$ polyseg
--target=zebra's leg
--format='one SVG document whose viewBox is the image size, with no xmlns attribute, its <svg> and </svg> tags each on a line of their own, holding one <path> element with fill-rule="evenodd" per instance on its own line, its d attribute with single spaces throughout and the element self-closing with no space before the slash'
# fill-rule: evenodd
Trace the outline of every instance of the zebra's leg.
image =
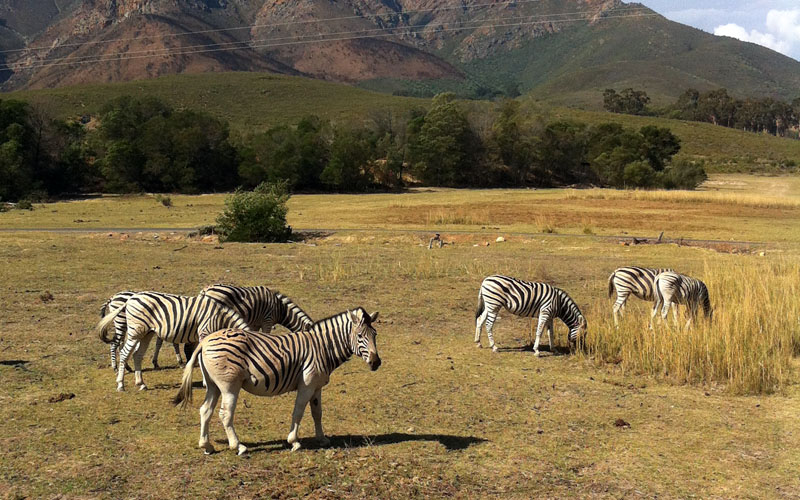
<svg viewBox="0 0 800 500">
<path fill-rule="evenodd" d="M 624 315 L 624 308 L 628 295 L 627 293 L 623 294 L 618 292 L 617 298 L 613 306 L 613 314 L 614 322 L 615 326 L 618 326 L 618 312 L 620 317 Z"/>
<path fill-rule="evenodd" d="M 673 302 L 672 305 L 673 318 L 675 325 L 676 328 L 679 328 L 678 311 L 677 312 L 678 307 L 676 303 Z"/>
<path fill-rule="evenodd" d="M 486 314 L 485 325 L 489 344 L 493 352 L 497 352 L 498 348 L 495 343 L 492 330 L 494 323 L 497 318 L 497 311 L 492 311 L 487 313 Z"/>
<path fill-rule="evenodd" d="M 292 415 L 292 422 L 290 432 L 287 438 L 288 443 L 292 446 L 292 451 L 298 450 L 301 446 L 297 437 L 299 426 L 307 404 L 311 400 L 314 395 L 314 389 L 307 386 L 298 387 L 294 409 Z"/>
<path fill-rule="evenodd" d="M 221 393 L 219 387 L 213 381 L 208 385 L 204 403 L 201 406 L 199 411 L 200 415 L 200 437 L 198 446 L 204 450 L 204 454 L 210 454 L 214 452 L 214 448 L 209 439 L 209 435 L 208 430 L 209 426 L 209 422 L 212 416 L 216 405 Z M 206 376 L 205 371 L 203 370 L 204 379 Z"/>
<path fill-rule="evenodd" d="M 321 446 L 326 447 L 330 445 L 330 441 L 324 434 L 322 423 L 322 407 L 321 392 L 322 388 L 320 387 L 315 391 L 311 400 L 311 411 L 315 426 L 315 435 L 317 440 Z"/>
<path fill-rule="evenodd" d="M 556 351 L 555 350 L 553 338 L 554 320 L 554 319 L 551 318 L 549 322 L 547 324 L 547 328 L 549 343 L 549 348 L 551 353 Z"/>
<path fill-rule="evenodd" d="M 163 343 L 163 339 L 161 337 L 157 337 L 154 349 L 154 352 L 152 360 L 153 368 L 158 370 L 160 367 L 158 363 L 158 359 L 161 348 Z"/>
<path fill-rule="evenodd" d="M 181 357 L 180 349 L 180 345 L 178 344 L 173 343 L 173 347 L 175 354 L 178 366 L 183 366 L 183 361 Z"/>
<path fill-rule="evenodd" d="M 481 315 L 476 318 L 476 325 L 474 342 L 478 348 L 481 348 L 481 338 L 482 328 L 487 319 L 488 314 L 488 310 L 484 310 Z"/>
<path fill-rule="evenodd" d="M 135 385 L 139 387 L 140 390 L 146 390 L 147 388 L 143 381 L 142 372 L 142 362 L 146 351 L 155 333 L 151 331 L 142 338 L 139 343 L 139 346 L 134 353 Z"/>
<path fill-rule="evenodd" d="M 247 450 L 246 446 L 240 443 L 235 431 L 233 424 L 234 416 L 239 392 L 241 388 L 241 381 L 238 386 L 219 388 L 222 392 L 222 402 L 220 408 L 219 415 L 226 432 L 230 450 L 236 450 L 238 455 L 243 455 Z M 212 383 L 214 381 L 207 381 Z"/>
<path fill-rule="evenodd" d="M 120 345 L 114 339 L 110 344 L 110 349 L 111 367 L 114 372 L 117 368 L 117 351 Z"/>
<path fill-rule="evenodd" d="M 131 353 L 136 347 L 138 343 L 137 339 L 129 336 L 120 352 L 120 355 L 117 368 L 117 376 L 116 380 L 117 384 L 117 391 L 124 391 L 124 381 L 125 367 L 128 359 Z"/>
<path fill-rule="evenodd" d="M 549 311 L 540 311 L 539 315 L 539 319 L 537 327 L 535 340 L 534 347 L 534 352 L 536 356 L 540 356 L 539 349 L 540 339 L 542 331 L 544 327 L 550 320 L 549 314 L 550 315 Z"/>
</svg>

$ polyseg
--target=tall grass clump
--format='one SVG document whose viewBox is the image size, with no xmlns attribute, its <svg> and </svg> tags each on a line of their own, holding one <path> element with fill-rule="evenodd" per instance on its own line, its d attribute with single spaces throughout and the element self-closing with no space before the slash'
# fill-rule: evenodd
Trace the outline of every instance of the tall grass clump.
<svg viewBox="0 0 800 500">
<path fill-rule="evenodd" d="M 426 216 L 426 220 L 429 225 L 484 225 L 491 224 L 488 210 L 473 210 L 466 208 L 439 208 L 429 210 Z"/>
<path fill-rule="evenodd" d="M 683 306 L 679 312 L 680 326 L 675 327 L 671 311 L 665 324 L 656 321 L 654 330 L 648 330 L 649 311 L 645 314 L 628 314 L 616 329 L 611 318 L 611 299 L 605 304 L 596 302 L 587 316 L 592 318 L 586 343 L 586 354 L 597 364 L 613 363 L 624 372 L 648 374 L 677 383 L 721 385 L 729 392 L 737 394 L 769 393 L 780 390 L 789 382 L 792 357 L 800 354 L 800 269 L 800 263 L 783 261 L 759 262 L 752 260 L 744 265 L 706 264 L 703 275 L 698 277 L 708 285 L 714 310 L 713 321 L 709 324 L 701 315 L 691 329 L 684 329 Z"/>
</svg>

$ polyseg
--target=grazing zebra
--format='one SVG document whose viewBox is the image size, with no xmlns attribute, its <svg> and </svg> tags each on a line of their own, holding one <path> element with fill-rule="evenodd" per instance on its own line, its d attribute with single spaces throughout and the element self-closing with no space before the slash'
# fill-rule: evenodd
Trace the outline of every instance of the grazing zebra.
<svg viewBox="0 0 800 500">
<path fill-rule="evenodd" d="M 618 325 L 618 312 L 623 315 L 625 306 L 628 296 L 632 294 L 639 299 L 652 302 L 654 300 L 653 283 L 656 275 L 662 272 L 673 270 L 669 269 L 662 269 L 635 267 L 621 267 L 612 272 L 608 279 L 608 296 L 612 297 L 615 291 L 617 296 L 616 300 L 613 306 L 613 314 L 615 325 Z"/>
<path fill-rule="evenodd" d="M 503 307 L 515 315 L 526 317 L 539 316 L 535 342 L 533 347 L 537 357 L 542 329 L 547 327 L 551 351 L 553 347 L 553 324 L 555 317 L 560 319 L 569 327 L 569 340 L 572 347 L 585 332 L 587 323 L 575 302 L 562 290 L 548 284 L 529 282 L 507 276 L 493 275 L 484 279 L 479 290 L 479 299 L 476 317 L 475 343 L 480 347 L 481 330 L 484 322 L 491 349 L 496 353 L 498 349 L 493 339 L 492 328 L 499 311 Z"/>
<path fill-rule="evenodd" d="M 115 334 L 110 342 L 110 347 L 111 369 L 117 371 L 117 354 L 123 341 L 127 329 L 125 315 L 122 313 L 114 318 Z M 125 304 L 130 297 L 137 293 L 132 291 L 124 291 L 116 294 L 107 300 L 101 308 L 100 313 L 101 318 L 105 316 L 111 309 L 116 309 Z M 158 361 L 158 356 L 163 340 L 157 337 L 153 359 L 153 368 L 159 368 Z M 183 346 L 187 360 L 194 348 L 194 344 L 188 343 Z M 177 361 L 179 365 L 183 362 L 178 344 L 173 344 Z M 127 365 L 126 366 L 127 371 L 132 371 Z"/>
<path fill-rule="evenodd" d="M 248 323 L 250 330 L 262 330 L 269 333 L 275 325 L 281 325 L 294 332 L 310 327 L 313 323 L 312 319 L 297 305 L 285 296 L 264 286 L 242 287 L 224 284 L 216 284 L 207 287 L 201 291 L 201 294 L 213 299 L 234 310 Z"/>
<path fill-rule="evenodd" d="M 146 389 L 141 372 L 141 362 L 148 345 L 154 335 L 174 344 L 183 343 L 196 343 L 205 335 L 224 328 L 247 328 L 247 323 L 236 312 L 205 296 L 190 297 L 154 292 L 143 292 L 132 295 L 124 305 L 112 310 L 101 320 L 96 329 L 101 340 L 107 343 L 111 341 L 106 335 L 109 326 L 121 312 L 125 314 L 127 324 L 125 344 L 120 354 L 117 376 L 117 391 L 124 391 L 124 366 L 131 352 L 136 348 L 134 355 L 135 383 L 141 389 Z"/>
<path fill-rule="evenodd" d="M 701 306 L 706 320 L 711 321 L 713 313 L 707 287 L 703 282 L 697 279 L 670 271 L 660 273 L 656 276 L 654 285 L 656 298 L 650 321 L 650 328 L 653 329 L 653 319 L 661 306 L 662 321 L 666 319 L 670 306 L 672 306 L 673 316 L 676 326 L 678 325 L 677 304 L 687 305 L 689 316 L 685 328 L 689 327 L 698 314 Z"/>
<path fill-rule="evenodd" d="M 220 395 L 222 399 L 219 415 L 228 437 L 229 448 L 241 455 L 248 450 L 239 441 L 233 426 L 233 422 L 238 396 L 241 389 L 258 396 L 275 396 L 292 391 L 297 392 L 288 439 L 293 451 L 299 448 L 298 429 L 307 404 L 310 400 L 317 441 L 324 445 L 329 443 L 323 432 L 321 390 L 329 381 L 330 374 L 354 354 L 362 358 L 374 372 L 381 364 L 376 345 L 376 332 L 373 325 L 378 316 L 378 311 L 369 316 L 362 307 L 351 311 L 346 311 L 314 323 L 309 330 L 281 335 L 236 329 L 227 329 L 213 333 L 202 340 L 184 370 L 181 387 L 173 402 L 185 408 L 192 399 L 192 375 L 195 359 L 199 356 L 203 377 L 207 384 L 206 398 L 200 409 L 200 435 L 199 446 L 207 455 L 215 450 L 208 437 L 208 424 Z"/>
</svg>

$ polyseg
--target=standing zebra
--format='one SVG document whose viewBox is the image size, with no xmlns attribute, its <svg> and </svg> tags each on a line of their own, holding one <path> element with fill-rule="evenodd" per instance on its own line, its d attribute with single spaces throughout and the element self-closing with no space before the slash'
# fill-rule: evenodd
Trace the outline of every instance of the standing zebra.
<svg viewBox="0 0 800 500">
<path fill-rule="evenodd" d="M 617 296 L 616 300 L 613 306 L 613 314 L 615 325 L 618 325 L 618 312 L 623 315 L 625 306 L 628 296 L 632 294 L 639 299 L 652 302 L 655 298 L 653 288 L 653 283 L 655 278 L 659 273 L 673 270 L 665 269 L 634 267 L 621 267 L 612 272 L 608 279 L 608 296 L 612 297 L 615 291 Z"/>
<path fill-rule="evenodd" d="M 500 275 L 493 275 L 484 279 L 479 290 L 479 298 L 476 317 L 475 343 L 481 348 L 480 340 L 482 327 L 485 323 L 490 346 L 494 352 L 498 350 L 493 338 L 492 328 L 500 309 L 504 308 L 516 315 L 526 317 L 539 317 L 533 349 L 538 357 L 540 338 L 543 328 L 547 327 L 551 351 L 553 347 L 553 324 L 555 317 L 560 319 L 569 327 L 569 340 L 571 345 L 575 344 L 579 338 L 585 334 L 587 323 L 575 302 L 562 290 L 545 283 L 535 283 Z"/>
<path fill-rule="evenodd" d="M 240 389 L 258 396 L 275 396 L 292 391 L 297 391 L 288 441 L 294 451 L 299 448 L 298 429 L 307 404 L 311 401 L 311 410 L 315 425 L 316 438 L 324 445 L 329 444 L 322 427 L 321 389 L 329 382 L 330 374 L 354 354 L 362 358 L 374 372 L 381 364 L 376 345 L 376 331 L 372 325 L 378 317 L 378 311 L 369 316 L 362 307 L 351 311 L 346 311 L 314 323 L 309 330 L 281 335 L 235 329 L 228 329 L 212 333 L 203 339 L 184 370 L 181 387 L 173 402 L 185 408 L 192 399 L 192 375 L 195 359 L 199 356 L 203 377 L 207 384 L 206 398 L 200 409 L 200 436 L 199 445 L 207 455 L 215 450 L 208 437 L 208 424 L 220 395 L 222 399 L 219 415 L 228 437 L 229 448 L 243 454 L 248 450 L 239 440 L 232 424 Z"/>
<path fill-rule="evenodd" d="M 672 306 L 673 316 L 676 326 L 678 325 L 677 304 L 687 305 L 689 318 L 684 328 L 688 328 L 697 316 L 701 306 L 707 320 L 711 321 L 713 312 L 707 287 L 703 282 L 697 279 L 670 271 L 660 273 L 656 276 L 654 285 L 656 298 L 650 321 L 650 328 L 653 329 L 653 319 L 661 306 L 662 321 L 666 319 L 670 306 Z"/>
<path fill-rule="evenodd" d="M 125 314 L 121 312 L 114 320 L 115 333 L 110 343 L 110 347 L 111 369 L 117 371 L 117 355 L 126 333 L 127 327 Z M 138 292 L 128 291 L 123 291 L 116 294 L 107 300 L 101 308 L 100 313 L 101 318 L 105 316 L 109 311 L 124 306 L 128 299 Z M 153 368 L 159 368 L 158 361 L 158 357 L 162 342 L 159 337 L 156 342 L 155 351 L 153 357 Z M 177 362 L 179 365 L 183 362 L 178 344 L 173 344 Z M 194 348 L 194 344 L 188 343 L 183 346 L 187 360 Z M 126 366 L 127 371 L 132 371 L 127 365 Z"/>
<path fill-rule="evenodd" d="M 140 389 L 146 389 L 141 372 L 141 362 L 148 345 L 154 335 L 174 344 L 183 343 L 196 343 L 205 335 L 224 328 L 247 328 L 247 323 L 236 312 L 205 296 L 190 297 L 154 292 L 143 292 L 132 295 L 124 305 L 112 310 L 101 320 L 96 329 L 101 340 L 108 343 L 110 339 L 105 335 L 109 326 L 121 312 L 125 314 L 127 324 L 125 344 L 120 354 L 117 378 L 117 391 L 124 391 L 124 366 L 131 352 L 136 348 L 134 355 L 135 383 Z"/>
<path fill-rule="evenodd" d="M 281 325 L 294 332 L 310 327 L 313 323 L 312 319 L 296 304 L 287 297 L 276 291 L 271 290 L 265 286 L 241 287 L 224 284 L 215 284 L 202 289 L 201 294 L 213 299 L 234 310 L 248 323 L 250 330 L 262 330 L 269 333 L 275 325 Z"/>
</svg>

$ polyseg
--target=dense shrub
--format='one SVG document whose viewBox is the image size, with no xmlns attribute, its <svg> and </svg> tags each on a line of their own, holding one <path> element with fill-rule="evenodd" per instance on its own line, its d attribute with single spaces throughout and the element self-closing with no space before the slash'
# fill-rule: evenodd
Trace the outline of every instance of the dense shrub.
<svg viewBox="0 0 800 500">
<path fill-rule="evenodd" d="M 275 242 L 286 241 L 291 234 L 291 228 L 287 226 L 286 217 L 288 210 L 286 204 L 290 196 L 286 181 L 275 183 L 261 183 L 252 191 L 238 190 L 227 198 L 225 202 L 225 208 L 217 219 L 217 229 L 223 240 L 242 242 Z"/>
<path fill-rule="evenodd" d="M 661 186 L 667 189 L 694 189 L 707 179 L 707 175 L 704 168 L 703 162 L 690 162 L 685 160 L 672 163 L 660 176 L 660 182 Z"/>
</svg>

